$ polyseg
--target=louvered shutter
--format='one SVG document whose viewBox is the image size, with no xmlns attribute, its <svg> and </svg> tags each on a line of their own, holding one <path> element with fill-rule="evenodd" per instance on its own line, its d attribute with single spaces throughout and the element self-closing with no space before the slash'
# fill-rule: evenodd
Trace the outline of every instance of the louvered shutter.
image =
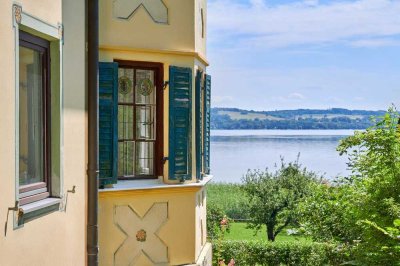
<svg viewBox="0 0 400 266">
<path fill-rule="evenodd" d="M 118 110 L 118 63 L 99 63 L 99 169 L 100 187 L 104 187 L 104 186 L 117 183 L 117 172 L 118 154 L 117 150 L 118 146 L 117 120 L 118 118 L 117 114 Z"/>
<path fill-rule="evenodd" d="M 169 70 L 169 179 L 182 181 L 191 179 L 191 109 L 192 87 L 192 70 L 189 68 L 184 68 L 171 66 Z"/>
<path fill-rule="evenodd" d="M 197 71 L 196 77 L 196 81 L 195 86 L 196 84 L 195 93 L 195 113 L 196 119 L 195 123 L 196 145 L 196 178 L 198 179 L 202 179 L 201 171 L 202 169 L 202 114 L 202 109 L 201 100 L 202 96 L 201 89 L 201 82 L 203 73 L 201 71 Z"/>
<path fill-rule="evenodd" d="M 203 146 L 204 166 L 204 173 L 206 174 L 210 174 L 210 131 L 211 109 L 211 76 L 206 74 L 205 76 L 204 83 L 204 125 L 203 130 L 204 130 L 203 134 L 204 136 Z"/>
</svg>

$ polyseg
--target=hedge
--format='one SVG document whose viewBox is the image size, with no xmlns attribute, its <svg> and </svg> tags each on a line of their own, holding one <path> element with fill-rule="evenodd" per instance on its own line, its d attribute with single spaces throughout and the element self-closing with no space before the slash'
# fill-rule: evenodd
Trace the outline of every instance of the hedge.
<svg viewBox="0 0 400 266">
<path fill-rule="evenodd" d="M 352 250 L 345 246 L 340 247 L 332 244 L 322 243 L 283 242 L 249 241 L 242 240 L 238 241 L 224 240 L 225 241 L 213 243 L 214 260 L 219 254 L 227 263 L 233 258 L 235 261 L 235 265 L 264 265 L 273 266 L 288 265 L 305 266 L 310 265 L 314 266 L 323 265 L 341 265 L 342 263 L 351 261 L 350 255 Z"/>
</svg>

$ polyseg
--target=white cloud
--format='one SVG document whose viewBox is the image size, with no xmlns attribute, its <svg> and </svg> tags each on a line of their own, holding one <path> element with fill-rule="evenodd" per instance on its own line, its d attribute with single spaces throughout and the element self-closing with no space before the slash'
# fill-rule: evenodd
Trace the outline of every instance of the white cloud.
<svg viewBox="0 0 400 266">
<path fill-rule="evenodd" d="M 362 39 L 351 42 L 351 45 L 355 47 L 372 47 L 370 48 L 379 47 L 398 46 L 400 46 L 400 40 L 396 40 L 388 38 L 380 38 L 378 39 Z"/>
<path fill-rule="evenodd" d="M 339 43 L 347 45 L 371 47 L 372 46 L 399 45 L 398 41 L 391 39 L 400 36 L 400 0 L 368 0 L 346 1 L 333 1 L 328 4 L 322 4 L 315 0 L 305 0 L 288 4 L 268 5 L 268 1 L 258 0 L 252 0 L 245 4 L 230 0 L 215 0 L 210 2 L 208 10 L 209 36 L 211 43 L 220 43 L 225 39 L 233 47 L 255 47 L 264 48 L 285 47 L 295 45 L 301 45 Z"/>
<path fill-rule="evenodd" d="M 290 99 L 297 100 L 303 100 L 307 98 L 302 94 L 297 92 L 294 93 L 292 93 L 288 95 L 289 100 Z"/>
<path fill-rule="evenodd" d="M 232 96 L 226 96 L 212 95 L 212 103 L 215 104 L 219 105 L 228 104 L 232 102 L 234 101 L 232 100 L 234 100 Z"/>
</svg>

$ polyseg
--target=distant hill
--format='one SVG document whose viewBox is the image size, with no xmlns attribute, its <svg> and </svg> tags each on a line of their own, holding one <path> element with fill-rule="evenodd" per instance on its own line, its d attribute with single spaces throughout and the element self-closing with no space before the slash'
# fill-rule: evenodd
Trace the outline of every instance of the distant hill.
<svg viewBox="0 0 400 266">
<path fill-rule="evenodd" d="M 303 109 L 289 110 L 261 111 L 245 110 L 234 108 L 211 108 L 211 128 L 214 129 L 365 129 L 371 126 L 371 117 L 378 117 L 384 115 L 385 111 L 351 110 L 340 108 L 324 109 Z"/>
</svg>

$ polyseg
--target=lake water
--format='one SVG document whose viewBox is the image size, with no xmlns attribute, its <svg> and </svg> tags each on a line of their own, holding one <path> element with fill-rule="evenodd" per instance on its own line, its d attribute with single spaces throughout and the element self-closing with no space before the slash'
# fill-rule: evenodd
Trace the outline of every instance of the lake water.
<svg viewBox="0 0 400 266">
<path fill-rule="evenodd" d="M 336 149 L 340 139 L 353 134 L 354 130 L 211 130 L 211 169 L 214 176 L 213 182 L 231 182 L 240 183 L 243 175 L 250 169 L 273 169 L 276 165 L 280 166 L 280 157 L 284 157 L 285 162 L 294 161 L 300 152 L 300 163 L 307 168 L 325 176 L 327 178 L 332 178 L 339 175 L 345 175 L 349 173 L 346 163 L 347 157 L 339 155 Z"/>
</svg>

